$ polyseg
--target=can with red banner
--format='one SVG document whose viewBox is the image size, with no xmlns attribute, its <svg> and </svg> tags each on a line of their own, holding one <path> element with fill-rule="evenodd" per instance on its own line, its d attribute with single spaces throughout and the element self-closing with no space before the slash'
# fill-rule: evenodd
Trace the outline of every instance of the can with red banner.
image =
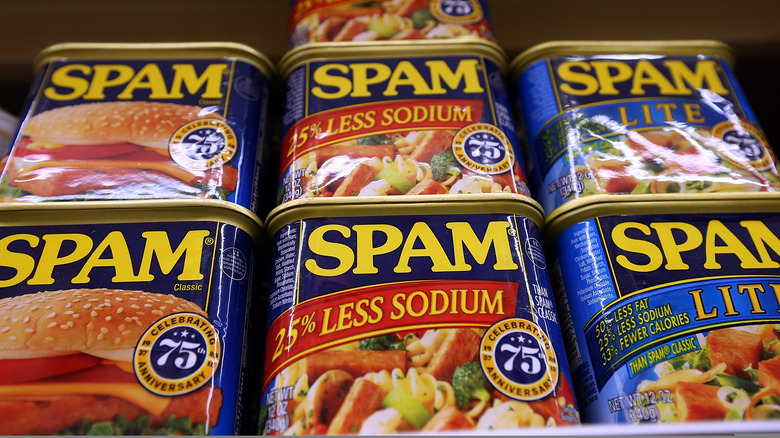
<svg viewBox="0 0 780 438">
<path fill-rule="evenodd" d="M 298 201 L 275 209 L 269 217 L 273 262 L 271 270 L 260 425 L 264 434 L 382 434 L 421 432 L 511 430 L 580 424 L 539 231 L 542 215 L 539 205 L 525 196 L 506 194 L 453 198 L 445 195 L 413 198 L 389 197 L 373 202 L 349 198 Z"/>
<path fill-rule="evenodd" d="M 388 40 L 442 39 L 468 37 L 495 41 L 486 0 L 399 0 L 377 1 L 353 0 L 290 0 L 290 46 L 296 47 L 306 44 L 328 44 L 353 41 L 373 41 L 376 45 Z"/>
<path fill-rule="evenodd" d="M 363 43 L 300 48 L 290 51 L 279 65 L 286 84 L 277 204 L 310 197 L 371 197 L 379 199 L 389 196 L 405 195 L 508 193 L 529 195 L 528 188 L 504 81 L 505 53 L 495 44 L 473 40 L 387 42 L 380 46 Z"/>
</svg>

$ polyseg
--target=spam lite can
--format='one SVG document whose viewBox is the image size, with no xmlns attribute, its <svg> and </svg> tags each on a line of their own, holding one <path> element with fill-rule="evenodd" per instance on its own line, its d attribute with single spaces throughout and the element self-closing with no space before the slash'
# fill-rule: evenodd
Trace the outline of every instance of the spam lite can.
<svg viewBox="0 0 780 438">
<path fill-rule="evenodd" d="M 242 425 L 244 405 L 252 403 L 242 390 L 248 357 L 244 349 L 257 247 L 263 235 L 258 220 L 235 205 L 209 200 L 181 202 L 159 200 L 152 205 L 137 201 L 28 204 L 4 204 L 0 211 L 0 404 L 3 410 L 0 426 L 6 435 L 165 435 L 169 434 L 230 435 L 251 431 Z"/>
<path fill-rule="evenodd" d="M 264 144 L 269 81 L 273 72 L 271 63 L 261 54 L 246 46 L 230 43 L 113 44 L 67 43 L 49 47 L 40 53 L 35 62 L 37 75 L 2 175 L 2 200 L 24 202 L 182 198 L 187 199 L 220 199 L 256 211 L 259 195 L 253 180 L 260 171 L 262 154 L 258 150 Z"/>
<path fill-rule="evenodd" d="M 517 139 L 504 82 L 505 54 L 497 45 L 486 42 L 472 40 L 389 42 L 380 46 L 363 43 L 323 47 L 303 47 L 289 52 L 279 65 L 286 85 L 281 147 L 278 204 L 310 197 L 370 197 L 498 193 L 529 194 L 522 161 L 517 152 Z"/>
<path fill-rule="evenodd" d="M 524 428 L 580 424 L 538 228 L 541 215 L 538 204 L 513 194 L 498 198 L 481 195 L 457 201 L 438 196 L 435 204 L 418 199 L 402 203 L 393 199 L 369 203 L 343 198 L 324 203 L 313 200 L 276 208 L 270 215 L 269 231 L 272 236 L 273 255 L 261 419 L 264 434 L 389 434 L 405 432 L 484 431 L 500 429 L 516 432 Z"/>
<path fill-rule="evenodd" d="M 720 193 L 692 197 L 665 195 L 651 201 L 639 194 L 622 197 L 600 196 L 598 202 L 575 202 L 570 209 L 550 219 L 548 230 L 554 238 L 555 283 L 562 285 L 561 323 L 568 339 L 576 339 L 570 361 L 583 422 L 623 424 L 722 422 L 762 427 L 751 430 L 777 431 L 777 398 L 780 391 L 780 245 L 780 198 L 774 193 Z"/>
<path fill-rule="evenodd" d="M 379 1 L 349 0 L 290 0 L 290 39 L 291 47 L 297 47 L 305 44 L 332 43 L 355 41 L 374 41 L 378 46 L 387 40 L 443 39 L 469 37 L 495 41 L 486 0 L 401 0 Z"/>
<path fill-rule="evenodd" d="M 563 41 L 540 44 L 519 55 L 512 63 L 518 103 L 526 131 L 533 163 L 534 192 L 547 214 L 571 200 L 595 195 L 736 192 L 777 191 L 780 185 L 775 157 L 732 71 L 733 55 L 730 47 L 715 41 Z"/>
</svg>

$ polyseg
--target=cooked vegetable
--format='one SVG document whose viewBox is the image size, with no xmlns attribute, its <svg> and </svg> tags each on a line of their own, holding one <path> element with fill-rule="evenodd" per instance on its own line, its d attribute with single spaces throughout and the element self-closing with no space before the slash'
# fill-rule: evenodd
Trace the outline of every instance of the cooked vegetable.
<svg viewBox="0 0 780 438">
<path fill-rule="evenodd" d="M 449 175 L 460 175 L 460 166 L 452 151 L 445 151 L 433 155 L 431 159 L 431 166 L 434 179 L 438 181 L 445 179 Z"/>
<path fill-rule="evenodd" d="M 414 187 L 414 184 L 408 179 L 395 169 L 388 168 L 384 168 L 376 175 L 375 180 L 384 180 L 388 182 L 394 188 L 402 193 L 406 193 Z"/>
<path fill-rule="evenodd" d="M 472 399 L 478 399 L 482 401 L 486 401 L 490 399 L 491 395 L 487 389 L 489 383 L 483 372 L 478 362 L 472 361 L 459 366 L 455 370 L 453 374 L 452 383 L 456 399 L 456 403 L 459 408 L 464 409 L 470 407 Z"/>
<path fill-rule="evenodd" d="M 359 341 L 358 350 L 404 350 L 406 345 L 392 334 L 388 334 L 386 335 L 363 339 Z"/>
<path fill-rule="evenodd" d="M 394 388 L 386 395 L 382 401 L 382 409 L 394 408 L 400 412 L 405 420 L 406 420 L 414 427 L 419 430 L 431 419 L 431 415 L 421 402 L 405 390 L 401 388 Z"/>
<path fill-rule="evenodd" d="M 385 145 L 393 143 L 393 138 L 387 135 L 381 134 L 376 134 L 378 135 L 373 135 L 365 137 L 359 138 L 356 142 L 357 145 Z"/>
<path fill-rule="evenodd" d="M 382 36 L 386 38 L 390 38 L 398 32 L 391 27 L 384 23 L 379 21 L 375 21 L 368 25 L 368 30 L 373 31 Z"/>
<path fill-rule="evenodd" d="M 749 393 L 753 393 L 758 392 L 761 388 L 761 386 L 749 380 L 738 377 L 737 376 L 725 373 L 718 373 L 716 379 L 717 383 L 721 386 L 727 386 L 745 390 Z"/>
<path fill-rule="evenodd" d="M 156 428 L 152 427 L 150 418 L 146 416 L 141 416 L 131 421 L 121 415 L 117 415 L 112 423 L 108 421 L 95 423 L 84 420 L 79 426 L 63 430 L 61 435 L 100 435 L 104 436 L 121 435 L 196 435 L 202 436 L 206 434 L 205 425 L 200 423 L 193 425 L 189 417 L 181 418 L 170 417 L 163 426 Z"/>
<path fill-rule="evenodd" d="M 429 9 L 420 9 L 412 13 L 411 17 L 413 24 L 414 28 L 419 30 L 431 24 L 436 22 L 434 18 Z"/>
</svg>

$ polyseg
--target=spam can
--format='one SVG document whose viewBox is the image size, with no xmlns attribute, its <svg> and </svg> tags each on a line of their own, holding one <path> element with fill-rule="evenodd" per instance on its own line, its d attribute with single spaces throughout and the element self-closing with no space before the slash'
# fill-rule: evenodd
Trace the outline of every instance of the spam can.
<svg viewBox="0 0 780 438">
<path fill-rule="evenodd" d="M 495 42 L 486 0 L 401 0 L 379 1 L 349 0 L 290 0 L 290 46 L 294 48 L 305 44 L 334 43 L 354 41 L 372 41 L 378 45 L 388 40 L 444 39 L 470 37 L 483 39 Z"/>
<path fill-rule="evenodd" d="M 517 140 L 504 81 L 505 54 L 500 47 L 486 42 L 469 40 L 452 41 L 389 42 L 380 46 L 359 43 L 325 48 L 302 47 L 289 52 L 279 65 L 286 84 L 281 147 L 278 204 L 313 197 L 370 197 L 496 193 L 529 194 L 521 157 L 516 152 Z"/>
<path fill-rule="evenodd" d="M 547 214 L 573 199 L 604 194 L 639 194 L 777 191 L 780 185 L 774 154 L 732 72 L 733 53 L 727 45 L 714 41 L 563 41 L 540 44 L 519 55 L 512 63 L 517 101 L 529 144 L 534 193 Z"/>
<path fill-rule="evenodd" d="M 268 312 L 268 325 L 260 422 L 264 434 L 386 434 L 421 432 L 511 430 L 580 424 L 538 227 L 541 216 L 539 206 L 517 200 L 517 195 L 500 199 L 483 195 L 456 201 L 441 196 L 433 203 L 419 199 L 400 203 L 395 197 L 373 203 L 344 198 L 320 202 L 298 202 L 272 210 L 268 224 L 273 255 Z"/>
<path fill-rule="evenodd" d="M 555 248 L 551 255 L 553 283 L 559 285 L 561 325 L 567 339 L 577 339 L 570 347 L 570 363 L 583 422 L 621 424 L 720 422 L 715 431 L 737 424 L 761 425 L 753 431 L 777 431 L 778 397 L 780 389 L 780 264 L 780 197 L 775 193 L 718 193 L 698 196 L 666 195 L 652 202 L 642 195 L 604 196 L 570 204 L 571 209 L 550 218 L 547 228 Z"/>
<path fill-rule="evenodd" d="M 244 415 L 244 406 L 257 396 L 242 390 L 250 362 L 245 347 L 257 250 L 264 235 L 258 218 L 237 206 L 212 200 L 190 201 L 160 200 L 151 205 L 143 201 L 4 204 L 0 210 L 0 373 L 0 405 L 3 409 L 0 425 L 5 435 L 165 435 L 170 434 L 229 435 L 256 431 L 256 415 Z M 254 418 L 254 426 L 243 425 L 247 418 Z"/>
<path fill-rule="evenodd" d="M 159 199 L 170 198 L 224 200 L 255 211 L 259 196 L 254 180 L 261 171 L 260 152 L 265 136 L 265 124 L 272 65 L 263 55 L 246 46 L 232 43 L 176 43 L 122 44 L 63 43 L 44 49 L 35 60 L 36 77 L 2 176 L 2 199 L 6 201 L 47 201 Z"/>
</svg>

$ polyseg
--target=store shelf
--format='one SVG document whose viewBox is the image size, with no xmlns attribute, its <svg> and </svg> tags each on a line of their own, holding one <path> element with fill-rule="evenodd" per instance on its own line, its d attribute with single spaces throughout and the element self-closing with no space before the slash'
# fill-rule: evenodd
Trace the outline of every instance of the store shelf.
<svg viewBox="0 0 780 438">
<path fill-rule="evenodd" d="M 766 0 L 744 0 L 740 2 L 713 0 L 706 3 L 688 0 L 657 0 L 653 2 L 626 2 L 622 0 L 603 0 L 596 2 L 582 2 L 570 0 L 487 0 L 497 40 L 511 57 L 539 42 L 563 39 L 718 39 L 732 46 L 737 54 L 736 72 L 771 142 L 780 143 L 780 133 L 774 122 L 780 115 L 776 103 L 780 98 L 780 88 L 774 72 L 780 67 L 780 27 L 775 23 L 780 11 L 780 3 Z M 16 115 L 20 110 L 33 76 L 32 68 L 34 57 L 44 48 L 52 44 L 69 41 L 112 42 L 180 41 L 234 41 L 250 45 L 276 61 L 287 51 L 288 8 L 289 0 L 225 0 L 218 2 L 202 0 L 146 0 L 105 2 L 100 0 L 79 0 L 73 3 L 54 0 L 27 0 L 5 3 L 3 7 L 3 24 L 0 28 L 0 40 L 5 42 L 0 58 L 0 107 Z"/>
<path fill-rule="evenodd" d="M 737 62 L 735 71 L 748 99 L 768 137 L 770 144 L 780 145 L 780 87 L 776 72 L 780 70 L 780 2 L 769 0 L 726 1 L 656 0 L 652 2 L 628 2 L 624 0 L 585 2 L 570 0 L 487 0 L 497 40 L 511 58 L 537 43 L 553 40 L 717 39 L 728 44 L 735 50 Z M 32 82 L 34 57 L 46 46 L 67 41 L 111 42 L 234 41 L 254 47 L 274 61 L 278 61 L 288 49 L 288 0 L 146 0 L 124 1 L 80 0 L 73 2 L 50 0 L 24 0 L 4 3 L 0 40 L 5 42 L 0 58 L 0 107 L 14 114 L 19 114 Z M 540 436 L 710 435 L 778 434 L 778 423 L 729 424 L 707 424 L 634 427 L 589 426 L 564 430 L 538 430 L 533 433 Z"/>
</svg>

